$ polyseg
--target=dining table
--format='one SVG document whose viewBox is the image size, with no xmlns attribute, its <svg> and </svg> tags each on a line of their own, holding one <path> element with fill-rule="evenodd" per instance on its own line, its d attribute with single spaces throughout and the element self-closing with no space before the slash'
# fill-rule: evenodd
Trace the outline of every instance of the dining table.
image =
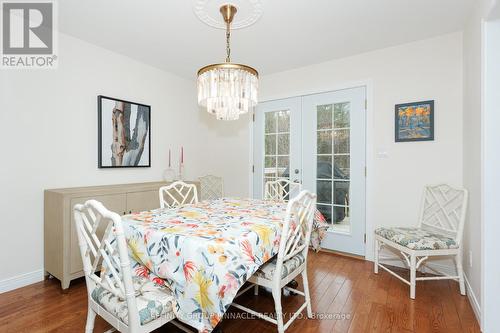
<svg viewBox="0 0 500 333">
<path fill-rule="evenodd" d="M 178 319 L 201 332 L 210 332 L 222 319 L 224 314 L 231 305 L 238 291 L 251 276 L 265 263 L 277 254 L 287 206 L 285 202 L 238 198 L 223 198 L 172 208 L 163 208 L 126 215 L 122 217 L 122 221 L 134 272 L 170 288 L 175 300 L 174 313 Z M 317 212 L 315 222 L 317 237 L 321 237 L 321 233 L 328 226 Z"/>
</svg>

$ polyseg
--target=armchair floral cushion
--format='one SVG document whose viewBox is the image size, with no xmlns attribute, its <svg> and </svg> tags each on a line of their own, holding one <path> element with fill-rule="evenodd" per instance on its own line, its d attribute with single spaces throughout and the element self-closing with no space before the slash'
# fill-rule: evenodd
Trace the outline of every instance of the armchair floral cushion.
<svg viewBox="0 0 500 333">
<path fill-rule="evenodd" d="M 396 227 L 382 227 L 375 230 L 376 234 L 386 239 L 413 250 L 427 250 L 450 249 L 454 249 L 458 248 L 458 245 L 454 239 L 442 234 L 420 228 Z"/>
<path fill-rule="evenodd" d="M 283 262 L 283 266 L 281 274 L 281 278 L 284 278 L 305 262 L 304 256 L 300 253 Z M 261 267 L 256 273 L 257 276 L 270 280 L 273 279 L 274 273 L 276 269 L 277 258 L 275 257 Z"/>
<path fill-rule="evenodd" d="M 152 280 L 147 277 L 135 275 L 133 278 L 133 282 L 136 293 L 136 301 L 139 312 L 140 324 L 144 325 L 162 316 L 169 316 L 174 317 L 173 310 L 173 305 L 174 299 L 170 291 L 167 287 L 161 285 Z M 118 297 L 102 287 L 98 287 L 91 292 L 91 298 L 109 312 L 120 319 L 123 323 L 128 324 L 128 313 L 126 300 Z"/>
</svg>

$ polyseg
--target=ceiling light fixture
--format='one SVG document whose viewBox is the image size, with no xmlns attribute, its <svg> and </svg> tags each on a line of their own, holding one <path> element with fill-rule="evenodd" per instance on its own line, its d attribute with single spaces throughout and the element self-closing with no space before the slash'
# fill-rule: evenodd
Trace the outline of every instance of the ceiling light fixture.
<svg viewBox="0 0 500 333">
<path fill-rule="evenodd" d="M 230 46 L 231 28 L 231 24 L 238 8 L 231 4 L 226 4 L 219 8 L 226 25 L 226 61 L 223 63 L 209 65 L 202 68 L 198 71 L 197 88 L 198 86 L 198 104 L 206 108 L 208 112 L 215 115 L 218 120 L 237 120 L 241 114 L 247 113 L 252 108 L 257 105 L 258 79 L 258 72 L 252 67 L 245 65 L 231 62 L 231 51 Z"/>
</svg>

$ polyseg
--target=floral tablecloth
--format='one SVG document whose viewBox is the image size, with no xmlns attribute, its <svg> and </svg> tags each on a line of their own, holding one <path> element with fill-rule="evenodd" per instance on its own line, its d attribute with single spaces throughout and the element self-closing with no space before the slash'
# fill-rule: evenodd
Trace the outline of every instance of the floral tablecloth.
<svg viewBox="0 0 500 333">
<path fill-rule="evenodd" d="M 175 311 L 177 318 L 202 332 L 209 332 L 215 327 L 231 304 L 239 288 L 268 260 L 277 254 L 283 221 L 286 209 L 286 203 L 248 199 L 224 199 L 207 201 L 172 209 L 160 209 L 124 216 L 123 223 L 131 257 L 136 261 L 135 268 L 136 274 L 147 275 L 159 283 L 166 283 L 172 290 L 176 299 Z M 320 238 L 320 230 L 316 229 Z"/>
</svg>

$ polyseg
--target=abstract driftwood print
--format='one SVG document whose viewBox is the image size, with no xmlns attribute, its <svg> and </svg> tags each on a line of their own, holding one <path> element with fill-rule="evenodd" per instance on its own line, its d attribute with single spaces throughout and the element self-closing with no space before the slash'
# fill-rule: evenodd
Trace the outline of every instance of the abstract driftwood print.
<svg viewBox="0 0 500 333">
<path fill-rule="evenodd" d="M 396 142 L 415 141 L 426 141 L 434 139 L 434 101 L 426 101 L 422 102 L 416 102 L 396 105 L 395 110 L 395 138 Z"/>
<path fill-rule="evenodd" d="M 102 96 L 99 96 L 99 167 L 103 168 L 110 167 L 150 167 L 150 107 L 146 105 L 138 104 Z"/>
</svg>

